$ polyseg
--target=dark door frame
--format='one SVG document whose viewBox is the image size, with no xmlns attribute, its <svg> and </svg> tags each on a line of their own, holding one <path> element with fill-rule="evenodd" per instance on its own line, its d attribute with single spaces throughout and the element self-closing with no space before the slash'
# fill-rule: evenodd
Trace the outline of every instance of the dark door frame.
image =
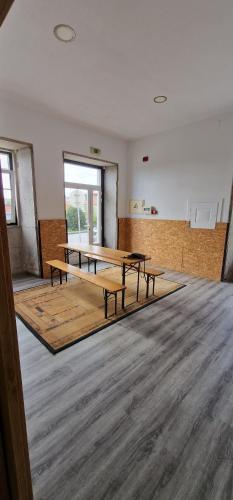
<svg viewBox="0 0 233 500">
<path fill-rule="evenodd" d="M 16 325 L 12 285 L 9 253 L 2 180 L 0 175 L 0 268 L 1 272 L 0 285 L 0 314 L 1 318 L 0 327 L 0 497 L 15 500 L 33 500 L 32 488 L 26 427 L 23 395 Z"/>
<path fill-rule="evenodd" d="M 231 260 L 231 265 L 229 265 L 229 253 L 232 254 L 232 244 L 230 249 L 229 247 L 229 241 L 230 235 L 232 239 L 233 223 L 233 182 L 232 180 L 231 191 L 230 204 L 229 208 L 228 219 L 226 234 L 224 249 L 224 253 L 222 266 L 221 281 L 232 282 L 233 282 L 233 266 L 232 257 Z"/>
<path fill-rule="evenodd" d="M 0 13 L 0 26 L 1 26 L 10 9 L 14 2 L 14 0 L 1 0 Z"/>
</svg>

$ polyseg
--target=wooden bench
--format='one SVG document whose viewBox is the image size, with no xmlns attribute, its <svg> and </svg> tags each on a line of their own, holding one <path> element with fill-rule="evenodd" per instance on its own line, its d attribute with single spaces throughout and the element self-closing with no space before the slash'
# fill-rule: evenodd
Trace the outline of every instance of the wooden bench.
<svg viewBox="0 0 233 500">
<path fill-rule="evenodd" d="M 108 314 L 108 300 L 109 296 L 114 295 L 115 299 L 115 314 L 117 314 L 117 293 L 126 289 L 126 286 L 111 280 L 99 275 L 98 276 L 88 272 L 85 272 L 74 266 L 59 260 L 53 260 L 45 262 L 50 266 L 51 276 L 51 286 L 53 286 L 53 276 L 54 270 L 58 270 L 60 277 L 60 284 L 62 284 L 62 272 L 64 272 L 67 280 L 67 274 L 70 274 L 76 277 L 93 284 L 103 289 L 104 290 L 105 312 L 105 317 L 107 320 Z"/>
<path fill-rule="evenodd" d="M 153 288 L 152 293 L 154 296 L 155 282 L 155 278 L 163 274 L 164 274 L 164 272 L 157 269 L 152 265 L 150 265 L 146 264 L 145 267 L 144 273 L 146 276 L 146 298 L 148 298 L 149 294 L 149 284 L 151 280 L 153 284 Z"/>
<path fill-rule="evenodd" d="M 153 287 L 152 292 L 154 296 L 155 284 L 155 278 L 163 274 L 164 274 L 164 272 L 155 268 L 153 265 L 145 263 L 145 269 L 142 269 L 142 271 L 146 277 L 146 298 L 148 298 L 149 294 L 149 285 L 151 281 L 153 283 Z M 112 259 L 113 258 L 104 257 L 86 253 L 86 254 L 83 255 L 87 258 L 88 262 L 88 271 L 90 271 L 90 263 L 93 262 L 94 264 L 94 272 L 96 276 L 96 262 L 99 261 L 108 263 L 119 266 L 120 265 L 119 261 Z"/>
</svg>

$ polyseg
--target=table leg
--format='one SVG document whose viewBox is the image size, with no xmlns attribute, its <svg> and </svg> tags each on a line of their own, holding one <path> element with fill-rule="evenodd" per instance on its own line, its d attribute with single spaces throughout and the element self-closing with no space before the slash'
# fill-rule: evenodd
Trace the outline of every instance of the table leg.
<svg viewBox="0 0 233 500">
<path fill-rule="evenodd" d="M 66 249 L 64 250 L 65 258 L 65 262 L 68 263 L 69 263 L 68 250 Z"/>
<path fill-rule="evenodd" d="M 79 250 L 79 266 L 80 270 L 82 266 L 81 257 L 81 253 Z"/>
<path fill-rule="evenodd" d="M 148 298 L 149 292 L 149 282 L 150 278 L 149 274 L 147 274 L 146 283 L 146 298 Z"/>
<path fill-rule="evenodd" d="M 125 285 L 125 281 L 126 267 L 125 263 L 123 263 L 122 268 L 122 285 Z M 125 307 L 125 289 L 123 289 L 122 292 L 122 309 L 126 308 Z"/>
<path fill-rule="evenodd" d="M 140 261 L 138 264 L 138 269 L 137 284 L 137 303 L 139 299 L 139 289 L 140 273 Z"/>
<path fill-rule="evenodd" d="M 153 278 L 153 294 L 154 296 L 155 284 L 155 275 Z"/>
<path fill-rule="evenodd" d="M 63 271 L 59 270 L 60 282 L 60 286 L 62 283 L 62 272 Z"/>
<path fill-rule="evenodd" d="M 104 293 L 105 309 L 105 319 L 107 319 L 108 307 L 108 296 L 107 291 L 105 288 Z"/>
</svg>

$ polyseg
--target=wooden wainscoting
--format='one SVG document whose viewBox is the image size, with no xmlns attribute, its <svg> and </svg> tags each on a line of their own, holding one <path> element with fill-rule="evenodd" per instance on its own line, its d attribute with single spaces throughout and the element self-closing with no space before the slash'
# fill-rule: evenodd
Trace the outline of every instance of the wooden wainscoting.
<svg viewBox="0 0 233 500">
<path fill-rule="evenodd" d="M 50 278 L 50 270 L 48 265 L 47 267 L 46 261 L 55 259 L 64 260 L 64 250 L 56 246 L 60 243 L 65 243 L 67 240 L 66 219 L 52 219 L 48 220 L 39 220 L 39 230 L 40 252 L 41 261 L 42 277 L 45 278 Z"/>
<path fill-rule="evenodd" d="M 227 227 L 227 223 L 217 223 L 215 230 L 201 229 L 191 229 L 187 221 L 139 219 L 125 218 L 119 220 L 119 248 L 125 250 L 142 252 L 151 255 L 153 262 L 159 266 L 174 270 L 188 273 L 200 277 L 204 277 L 218 281 L 221 279 L 223 261 Z"/>
</svg>

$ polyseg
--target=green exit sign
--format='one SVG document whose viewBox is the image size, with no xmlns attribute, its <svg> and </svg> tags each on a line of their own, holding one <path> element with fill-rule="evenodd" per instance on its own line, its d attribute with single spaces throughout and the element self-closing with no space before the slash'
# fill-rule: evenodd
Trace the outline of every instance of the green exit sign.
<svg viewBox="0 0 233 500">
<path fill-rule="evenodd" d="M 96 155 L 101 155 L 101 149 L 100 149 L 96 147 L 90 147 L 90 153 Z"/>
</svg>

